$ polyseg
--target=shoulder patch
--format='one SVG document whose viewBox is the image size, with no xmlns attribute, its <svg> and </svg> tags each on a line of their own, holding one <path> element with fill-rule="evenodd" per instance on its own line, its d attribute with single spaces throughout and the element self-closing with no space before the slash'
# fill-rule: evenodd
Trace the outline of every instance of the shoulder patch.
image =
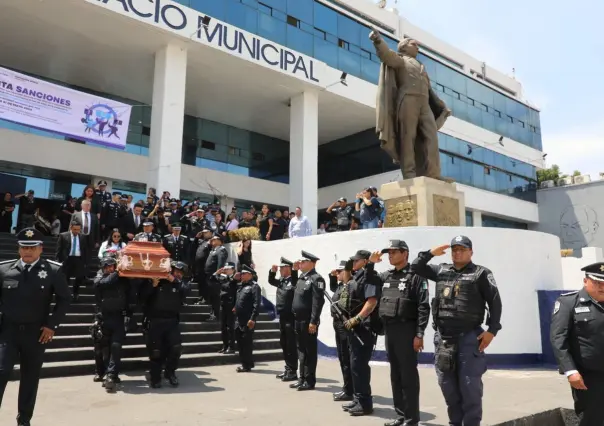
<svg viewBox="0 0 604 426">
<path fill-rule="evenodd" d="M 319 289 L 324 290 L 325 288 L 325 282 L 323 278 L 321 277 L 318 278 L 320 279 L 317 279 L 316 283 Z"/>
<path fill-rule="evenodd" d="M 421 281 L 421 288 L 424 290 L 428 290 L 428 281 L 424 279 L 424 280 Z"/>
<path fill-rule="evenodd" d="M 52 260 L 45 260 L 49 263 L 53 265 L 60 266 L 62 266 L 62 264 L 63 263 Z"/>
<path fill-rule="evenodd" d="M 12 263 L 16 262 L 19 259 L 14 259 L 12 260 L 6 260 L 0 261 L 0 265 Z"/>
<path fill-rule="evenodd" d="M 496 282 L 492 273 L 490 271 L 487 275 L 487 279 L 491 285 L 496 286 Z"/>
<path fill-rule="evenodd" d="M 578 290 L 574 290 L 576 291 L 573 291 L 561 294 L 560 296 L 568 296 L 573 295 L 578 293 Z"/>
<path fill-rule="evenodd" d="M 556 301 L 554 305 L 554 307 L 553 314 L 555 315 L 559 310 L 561 305 L 560 301 Z"/>
</svg>

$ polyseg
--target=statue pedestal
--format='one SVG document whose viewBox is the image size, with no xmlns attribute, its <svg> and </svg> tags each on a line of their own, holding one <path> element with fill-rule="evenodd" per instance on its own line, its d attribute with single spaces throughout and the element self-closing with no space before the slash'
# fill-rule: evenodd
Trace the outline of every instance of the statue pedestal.
<svg viewBox="0 0 604 426">
<path fill-rule="evenodd" d="M 384 201 L 386 209 L 386 215 L 384 227 L 435 226 L 465 226 L 465 201 L 464 194 L 457 190 L 455 183 L 449 183 L 425 177 L 417 177 L 417 178 L 388 183 L 381 186 L 379 194 Z"/>
</svg>

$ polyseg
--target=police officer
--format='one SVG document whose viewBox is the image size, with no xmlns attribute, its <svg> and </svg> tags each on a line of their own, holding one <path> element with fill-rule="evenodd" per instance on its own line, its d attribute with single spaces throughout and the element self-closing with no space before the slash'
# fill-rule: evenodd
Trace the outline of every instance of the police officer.
<svg viewBox="0 0 604 426">
<path fill-rule="evenodd" d="M 113 392 L 120 381 L 119 376 L 121 361 L 121 352 L 128 321 L 132 315 L 131 308 L 133 304 L 131 298 L 130 278 L 119 277 L 116 267 L 117 262 L 114 257 L 109 256 L 103 258 L 100 263 L 101 269 L 94 280 L 96 305 L 95 310 L 95 322 L 100 328 L 100 337 L 97 329 L 94 334 L 99 337 L 94 341 L 94 348 L 96 371 L 94 382 L 102 382 L 107 392 Z M 104 374 L 108 375 L 103 383 Z"/>
<path fill-rule="evenodd" d="M 185 262 L 187 254 L 188 248 L 188 239 L 181 235 L 181 230 L 182 228 L 180 223 L 175 223 L 172 227 L 172 234 L 164 236 L 163 241 L 163 245 L 170 254 L 171 259 L 175 261 L 180 261 Z"/>
<path fill-rule="evenodd" d="M 95 189 L 95 194 L 99 202 L 99 205 L 102 211 L 106 204 L 110 202 L 112 199 L 112 195 L 110 192 L 106 191 L 107 183 L 105 180 L 98 181 L 96 191 Z"/>
<path fill-rule="evenodd" d="M 294 328 L 294 316 L 292 312 L 292 304 L 294 296 L 295 285 L 298 280 L 298 265 L 287 259 L 281 256 L 279 265 L 273 265 L 269 272 L 268 279 L 269 284 L 277 288 L 276 297 L 276 309 L 279 316 L 280 332 L 280 345 L 282 349 L 285 365 L 285 371 L 275 376 L 285 382 L 297 380 L 298 356 L 296 346 L 296 338 Z M 276 278 L 277 270 L 279 270 L 280 278 Z"/>
<path fill-rule="evenodd" d="M 237 293 L 238 283 L 235 272 L 236 266 L 233 262 L 226 262 L 224 266 L 216 272 L 215 276 L 220 285 L 220 309 L 221 331 L 223 343 L 223 347 L 217 352 L 227 354 L 234 354 L 235 343 L 234 322 L 234 314 L 233 310 Z"/>
<path fill-rule="evenodd" d="M 351 369 L 353 384 L 354 400 L 343 407 L 352 416 L 370 415 L 373 411 L 373 402 L 371 393 L 370 378 L 371 370 L 369 364 L 377 336 L 371 322 L 371 317 L 377 318 L 377 312 L 374 312 L 379 300 L 382 282 L 374 267 L 374 263 L 378 258 L 378 254 L 372 258 L 371 252 L 364 250 L 360 250 L 350 259 L 353 263 L 353 279 L 347 285 L 348 298 L 346 309 L 350 318 L 343 324 L 347 330 L 354 330 L 355 335 L 350 337 L 348 341 L 351 358 Z"/>
<path fill-rule="evenodd" d="M 420 252 L 411 269 L 415 273 L 425 278 L 436 282 L 435 297 L 432 302 L 433 316 L 435 331 L 435 365 L 439 383 L 448 408 L 450 423 L 468 426 L 478 426 L 482 418 L 482 401 L 483 389 L 482 376 L 487 370 L 485 351 L 501 327 L 502 302 L 492 272 L 486 267 L 472 263 L 473 248 L 471 240 L 465 236 L 457 236 L 447 245 L 438 246 L 429 251 Z M 428 262 L 435 256 L 442 256 L 449 247 L 452 251 L 452 264 L 429 265 Z M 485 317 L 485 304 L 489 311 L 486 322 L 488 328 L 485 332 L 481 326 Z"/>
<path fill-rule="evenodd" d="M 164 378 L 168 380 L 171 386 L 177 387 L 179 383 L 175 374 L 182 351 L 182 339 L 179 327 L 179 316 L 190 284 L 184 279 L 186 265 L 182 262 L 173 262 L 171 274 L 165 279 L 155 278 L 147 281 L 146 285 L 141 290 L 141 295 L 143 302 L 143 311 L 145 316 L 146 344 L 150 360 L 150 388 L 161 388 L 161 366 L 165 363 Z"/>
<path fill-rule="evenodd" d="M 145 219 L 143 222 L 143 231 L 135 235 L 134 241 L 149 242 L 162 242 L 161 236 L 153 233 L 154 223 L 149 219 Z"/>
<path fill-rule="evenodd" d="M 604 410 L 601 405 L 604 399 L 604 263 L 600 262 L 589 265 L 581 269 L 585 274 L 583 289 L 564 294 L 555 302 L 551 326 L 551 342 L 561 373 L 565 374 L 572 388 L 572 394 L 575 404 L 575 410 L 578 415 L 582 413 L 581 426 L 604 426 Z"/>
<path fill-rule="evenodd" d="M 337 231 L 345 231 L 350 230 L 353 214 L 353 207 L 347 205 L 347 199 L 342 197 L 335 202 L 327 209 L 327 213 L 331 214 L 335 218 L 337 222 Z"/>
<path fill-rule="evenodd" d="M 390 366 L 391 384 L 393 395 L 393 402 L 398 418 L 385 424 L 385 426 L 413 426 L 419 424 L 420 406 L 419 407 L 420 382 L 417 368 L 418 360 L 418 353 L 424 348 L 423 337 L 429 320 L 430 310 L 428 283 L 426 279 L 412 273 L 408 262 L 409 248 L 403 240 L 391 240 L 388 248 L 383 249 L 376 262 L 380 262 L 383 254 L 388 254 L 389 261 L 393 268 L 381 274 L 383 285 L 379 308 L 379 315 L 384 325 L 386 349 Z"/>
<path fill-rule="evenodd" d="M 207 278 L 205 271 L 205 265 L 212 249 L 211 241 L 212 233 L 211 229 L 205 228 L 195 236 L 195 242 L 192 247 L 191 252 L 194 252 L 192 258 L 195 265 L 195 281 L 198 285 L 199 299 L 196 304 L 201 305 L 204 301 L 208 301 L 209 298 L 207 292 L 208 287 Z"/>
<path fill-rule="evenodd" d="M 223 245 L 223 237 L 217 234 L 210 238 L 212 249 L 206 261 L 204 270 L 206 278 L 207 288 L 207 299 L 211 306 L 211 313 L 209 319 L 211 321 L 217 321 L 220 309 L 220 285 L 214 274 L 226 264 L 228 257 L 228 252 Z"/>
<path fill-rule="evenodd" d="M 20 259 L 0 262 L 0 405 L 11 373 L 15 364 L 20 358 L 20 384 L 18 402 L 17 425 L 28 426 L 33 415 L 45 347 L 52 339 L 56 330 L 64 319 L 69 306 L 70 294 L 66 278 L 59 263 L 42 259 L 42 233 L 33 228 L 25 228 L 17 234 Z M 50 316 L 50 305 L 54 295 L 55 305 Z"/>
<path fill-rule="evenodd" d="M 343 378 L 343 383 L 342 390 L 333 394 L 334 401 L 352 401 L 354 392 L 353 387 L 350 359 L 349 343 L 350 331 L 345 328 L 344 324 L 345 320 L 338 315 L 336 303 L 342 312 L 346 311 L 348 304 L 348 283 L 352 278 L 352 261 L 343 260 L 336 269 L 330 273 L 330 289 L 333 293 L 332 300 L 333 304 L 330 309 L 333 320 L 333 326 L 335 331 L 336 347 Z"/>
<path fill-rule="evenodd" d="M 256 320 L 259 314 L 261 306 L 261 291 L 259 286 L 253 279 L 255 272 L 249 265 L 243 265 L 240 276 L 241 278 L 241 284 L 238 289 L 234 311 L 235 313 L 235 327 L 240 359 L 242 365 L 235 370 L 241 373 L 250 371 L 254 368 L 253 355 L 253 337 Z"/>
<path fill-rule="evenodd" d="M 113 199 L 105 203 L 105 205 L 101 212 L 101 225 L 103 233 L 103 239 L 107 239 L 112 230 L 120 227 L 122 220 L 126 213 L 126 209 L 120 202 L 121 192 L 113 192 Z"/>
<path fill-rule="evenodd" d="M 316 384 L 317 348 L 317 336 L 320 317 L 324 302 L 325 279 L 314 269 L 319 258 L 303 250 L 299 262 L 300 273 L 296 286 L 292 305 L 295 321 L 295 329 L 298 352 L 300 373 L 298 381 L 290 385 L 290 388 L 294 388 L 300 391 L 313 390 Z"/>
</svg>

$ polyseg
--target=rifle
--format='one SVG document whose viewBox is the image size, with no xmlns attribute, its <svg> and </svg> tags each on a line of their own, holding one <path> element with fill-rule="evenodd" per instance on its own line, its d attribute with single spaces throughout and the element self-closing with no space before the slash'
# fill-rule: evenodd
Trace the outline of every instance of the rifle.
<svg viewBox="0 0 604 426">
<path fill-rule="evenodd" d="M 343 323 L 350 319 L 344 312 L 338 304 L 337 302 L 334 302 L 327 292 L 324 292 L 324 294 L 331 306 L 334 307 L 337 316 L 339 320 Z M 347 329 L 347 331 L 351 333 L 361 344 L 361 345 L 365 345 L 363 341 L 358 335 L 354 329 Z"/>
</svg>

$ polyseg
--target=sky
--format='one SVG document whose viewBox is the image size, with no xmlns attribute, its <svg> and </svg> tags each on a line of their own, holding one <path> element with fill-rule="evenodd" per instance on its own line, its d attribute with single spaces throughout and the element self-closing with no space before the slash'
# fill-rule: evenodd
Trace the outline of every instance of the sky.
<svg viewBox="0 0 604 426">
<path fill-rule="evenodd" d="M 487 0 L 398 0 L 397 7 L 401 15 L 414 24 L 504 73 L 511 75 L 514 67 L 516 77 L 523 85 L 523 97 L 542 111 L 540 115 L 543 145 L 548 167 L 557 163 L 563 173 L 572 173 L 575 169 L 591 176 L 592 180 L 599 179 L 599 173 L 604 171 L 604 121 L 600 104 L 604 99 L 604 0 L 577 0 L 573 3 L 560 0 L 509 0 L 502 2 Z M 394 5 L 394 0 L 389 0 L 388 8 Z"/>
</svg>

